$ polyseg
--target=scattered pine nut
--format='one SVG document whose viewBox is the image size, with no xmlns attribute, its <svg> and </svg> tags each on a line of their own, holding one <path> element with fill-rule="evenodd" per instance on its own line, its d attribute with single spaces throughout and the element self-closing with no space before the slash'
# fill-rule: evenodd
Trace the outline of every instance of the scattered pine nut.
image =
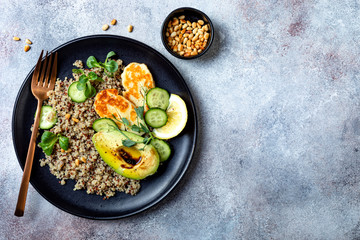
<svg viewBox="0 0 360 240">
<path fill-rule="evenodd" d="M 115 19 L 113 19 L 110 24 L 113 25 L 115 25 L 117 22 L 117 20 Z"/>
<path fill-rule="evenodd" d="M 70 114 L 66 114 L 65 117 L 65 118 L 69 120 L 71 116 Z"/>
<path fill-rule="evenodd" d="M 87 162 L 85 157 L 81 157 L 81 159 L 80 160 L 85 163 Z"/>
<path fill-rule="evenodd" d="M 77 123 L 79 122 L 79 119 L 75 118 L 72 118 L 73 121 Z"/>
<path fill-rule="evenodd" d="M 14 35 L 13 40 L 18 41 L 20 41 L 20 38 L 15 36 Z"/>
<path fill-rule="evenodd" d="M 63 149 L 61 149 L 61 152 L 64 153 L 66 151 Z"/>
<path fill-rule="evenodd" d="M 75 161 L 75 165 L 78 166 L 79 166 L 80 162 L 79 163 L 79 159 L 76 159 Z"/>
<path fill-rule="evenodd" d="M 133 30 L 133 26 L 132 25 L 128 25 L 127 30 L 128 28 L 128 32 L 132 32 Z"/>
<path fill-rule="evenodd" d="M 105 31 L 109 29 L 109 25 L 107 24 L 106 24 L 102 26 L 102 30 Z"/>
<path fill-rule="evenodd" d="M 33 43 L 28 39 L 26 39 L 25 42 L 30 45 Z"/>
<path fill-rule="evenodd" d="M 25 45 L 24 50 L 26 52 L 28 52 L 30 50 L 30 46 L 29 45 Z"/>
</svg>

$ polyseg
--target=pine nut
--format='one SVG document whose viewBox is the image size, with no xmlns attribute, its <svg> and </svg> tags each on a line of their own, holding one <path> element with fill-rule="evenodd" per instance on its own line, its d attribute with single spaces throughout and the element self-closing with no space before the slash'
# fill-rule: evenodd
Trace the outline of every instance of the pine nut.
<svg viewBox="0 0 360 240">
<path fill-rule="evenodd" d="M 189 26 L 185 23 L 186 24 L 182 25 L 182 29 L 184 29 L 188 27 Z"/>
<path fill-rule="evenodd" d="M 182 15 L 178 18 L 181 20 L 183 20 L 185 17 L 185 15 Z"/>
<path fill-rule="evenodd" d="M 197 25 L 194 21 L 192 24 L 193 29 L 194 28 L 198 27 L 197 26 Z"/>
<path fill-rule="evenodd" d="M 173 21 L 172 25 L 175 26 L 173 25 L 178 25 L 179 24 L 179 20 L 176 18 L 174 18 Z"/>
<path fill-rule="evenodd" d="M 178 25 L 174 27 L 174 31 L 176 31 L 180 28 L 179 27 Z"/>
<path fill-rule="evenodd" d="M 79 159 L 76 159 L 75 161 L 75 165 L 78 166 L 79 166 L 80 162 L 79 163 Z"/>
<path fill-rule="evenodd" d="M 71 115 L 69 114 L 67 114 L 66 113 L 65 118 L 69 120 Z"/>
<path fill-rule="evenodd" d="M 198 20 L 198 22 L 200 25 L 204 25 L 204 21 L 202 20 Z"/>
<path fill-rule="evenodd" d="M 73 121 L 77 123 L 79 122 L 79 119 L 75 118 L 72 118 Z"/>
<path fill-rule="evenodd" d="M 187 24 L 190 26 L 193 24 L 188 20 L 187 19 Z"/>
<path fill-rule="evenodd" d="M 33 43 L 28 39 L 26 39 L 25 42 L 30 45 Z"/>
<path fill-rule="evenodd" d="M 24 50 L 26 52 L 28 52 L 30 50 L 30 46 L 29 45 L 25 45 Z"/>
<path fill-rule="evenodd" d="M 129 31 L 127 32 L 132 32 L 133 30 L 133 26 L 132 25 L 128 25 L 127 30 Z"/>
<path fill-rule="evenodd" d="M 172 32 L 170 36 L 173 37 L 174 37 L 178 34 L 176 32 Z"/>
<path fill-rule="evenodd" d="M 194 34 L 196 34 L 198 30 L 196 27 L 192 32 Z"/>
<path fill-rule="evenodd" d="M 115 19 L 113 19 L 110 24 L 113 25 L 115 25 L 117 22 L 117 20 Z"/>
<path fill-rule="evenodd" d="M 20 38 L 15 36 L 14 35 L 13 40 L 18 41 L 20 41 Z"/>
<path fill-rule="evenodd" d="M 80 160 L 85 163 L 87 162 L 85 157 L 81 157 L 81 159 Z"/>
<path fill-rule="evenodd" d="M 166 37 L 169 37 L 170 35 L 170 33 L 168 32 L 166 32 Z"/>
<path fill-rule="evenodd" d="M 205 33 L 204 38 L 204 39 L 208 39 L 210 35 L 209 33 Z"/>
<path fill-rule="evenodd" d="M 105 31 L 109 29 L 109 25 L 107 24 L 106 24 L 102 26 L 102 30 Z"/>
</svg>

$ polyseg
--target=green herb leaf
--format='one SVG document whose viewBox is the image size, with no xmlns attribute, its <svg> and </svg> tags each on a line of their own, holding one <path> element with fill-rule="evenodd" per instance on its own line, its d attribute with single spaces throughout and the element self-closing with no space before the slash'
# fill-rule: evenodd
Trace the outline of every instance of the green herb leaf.
<svg viewBox="0 0 360 240">
<path fill-rule="evenodd" d="M 141 129 L 141 128 L 136 125 L 132 125 L 131 128 L 131 130 L 136 132 L 140 133 Z"/>
<path fill-rule="evenodd" d="M 142 106 L 135 108 L 136 115 L 142 120 L 144 120 L 144 107 Z"/>
<path fill-rule="evenodd" d="M 51 155 L 55 144 L 57 142 L 58 138 L 55 134 L 49 131 L 46 131 L 42 134 L 41 141 L 39 144 L 39 145 L 43 150 L 43 152 L 47 155 Z"/>
<path fill-rule="evenodd" d="M 117 65 L 116 61 L 112 60 L 110 61 L 105 63 L 105 66 L 104 66 L 107 71 L 111 73 L 113 73 L 117 71 L 118 69 L 118 63 Z"/>
<path fill-rule="evenodd" d="M 126 126 L 130 126 L 130 125 L 129 121 L 125 118 L 122 118 L 123 125 L 124 123 Z"/>
<path fill-rule="evenodd" d="M 82 74 L 79 78 L 79 82 L 82 83 L 86 83 L 89 79 L 87 76 L 83 75 Z"/>
<path fill-rule="evenodd" d="M 87 98 L 90 98 L 92 94 L 92 86 L 89 81 L 88 83 L 87 81 L 84 94 Z"/>
<path fill-rule="evenodd" d="M 68 150 L 69 142 L 69 138 L 66 137 L 61 135 L 62 134 L 58 134 L 59 142 L 60 147 L 64 150 Z"/>
<path fill-rule="evenodd" d="M 145 124 L 140 123 L 141 129 L 146 133 L 150 133 L 149 129 L 144 125 Z"/>
<path fill-rule="evenodd" d="M 99 63 L 94 56 L 90 56 L 87 60 L 86 63 L 89 68 L 100 67 L 100 64 Z"/>
<path fill-rule="evenodd" d="M 106 64 L 107 60 L 107 59 L 111 57 L 116 55 L 117 54 L 113 51 L 111 51 L 107 54 L 105 62 Z"/>
<path fill-rule="evenodd" d="M 72 69 L 72 72 L 78 74 L 84 74 L 83 70 L 81 69 Z"/>
<path fill-rule="evenodd" d="M 100 77 L 99 77 L 95 80 L 103 82 L 105 81 Z"/>
<path fill-rule="evenodd" d="M 122 140 L 122 144 L 127 147 L 130 147 L 135 145 L 137 143 L 135 141 L 128 139 L 124 139 L 126 140 Z"/>
<path fill-rule="evenodd" d="M 88 78 L 90 78 L 92 80 L 97 80 L 98 76 L 95 72 L 89 72 L 88 74 Z"/>
<path fill-rule="evenodd" d="M 97 92 L 95 88 L 92 86 L 91 87 L 91 94 L 89 98 L 91 98 L 95 96 Z"/>
<path fill-rule="evenodd" d="M 83 83 L 79 82 L 76 86 L 79 91 L 81 91 L 85 90 L 86 87 L 86 83 Z"/>
</svg>

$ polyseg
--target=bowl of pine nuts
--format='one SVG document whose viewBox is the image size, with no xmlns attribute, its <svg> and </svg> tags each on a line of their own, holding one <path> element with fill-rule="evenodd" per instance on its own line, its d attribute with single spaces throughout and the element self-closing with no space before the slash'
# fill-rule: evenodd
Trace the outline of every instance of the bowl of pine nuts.
<svg viewBox="0 0 360 240">
<path fill-rule="evenodd" d="M 192 59 L 200 57 L 206 53 L 212 44 L 214 37 L 214 28 L 210 19 L 206 14 L 196 9 L 188 7 L 184 7 L 176 9 L 169 14 L 163 23 L 161 33 L 162 37 L 162 41 L 166 49 L 174 56 L 181 59 Z"/>
</svg>

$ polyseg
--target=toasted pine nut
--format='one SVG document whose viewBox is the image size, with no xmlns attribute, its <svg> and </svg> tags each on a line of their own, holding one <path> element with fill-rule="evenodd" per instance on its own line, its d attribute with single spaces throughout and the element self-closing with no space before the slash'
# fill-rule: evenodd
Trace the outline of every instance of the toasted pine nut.
<svg viewBox="0 0 360 240">
<path fill-rule="evenodd" d="M 172 25 L 175 26 L 173 25 L 178 25 L 179 24 L 179 20 L 176 18 L 174 18 L 173 21 Z"/>
<path fill-rule="evenodd" d="M 178 18 L 181 20 L 183 20 L 185 17 L 185 15 L 182 15 Z"/>
<path fill-rule="evenodd" d="M 113 19 L 110 24 L 113 25 L 115 25 L 117 22 L 117 20 L 115 19 Z"/>
<path fill-rule="evenodd" d="M 206 32 L 204 36 L 204 39 L 208 39 L 210 35 L 210 34 Z"/>
<path fill-rule="evenodd" d="M 26 52 L 28 52 L 30 50 L 30 46 L 29 45 L 25 45 L 24 50 Z"/>
<path fill-rule="evenodd" d="M 75 161 L 75 165 L 78 166 L 79 166 L 80 162 L 79 163 L 79 159 L 76 159 Z"/>
<path fill-rule="evenodd" d="M 66 151 L 63 149 L 61 149 L 61 152 L 64 153 Z"/>
<path fill-rule="evenodd" d="M 170 37 L 174 37 L 178 34 L 176 32 L 172 32 L 170 36 Z"/>
<path fill-rule="evenodd" d="M 81 157 L 80 160 L 85 163 L 87 162 L 87 161 L 85 157 Z"/>
<path fill-rule="evenodd" d="M 200 25 L 204 25 L 204 21 L 202 20 L 198 20 L 198 22 Z"/>
<path fill-rule="evenodd" d="M 180 54 L 181 56 L 185 54 L 184 53 L 186 52 L 183 51 L 179 52 L 179 56 Z"/>
<path fill-rule="evenodd" d="M 70 116 L 70 114 L 66 114 L 65 117 L 66 119 L 70 119 L 71 114 Z"/>
<path fill-rule="evenodd" d="M 133 30 L 133 26 L 132 25 L 128 25 L 127 30 L 129 31 L 127 32 L 132 32 Z"/>
<path fill-rule="evenodd" d="M 14 35 L 13 40 L 18 41 L 20 41 L 20 38 L 15 36 Z"/>
<path fill-rule="evenodd" d="M 179 27 L 178 25 L 174 27 L 174 31 L 176 31 L 180 28 Z"/>
<path fill-rule="evenodd" d="M 25 42 L 30 45 L 33 43 L 28 39 L 26 39 Z"/>
<path fill-rule="evenodd" d="M 199 28 L 194 28 L 196 29 L 193 29 L 192 33 L 195 34 L 197 33 L 198 29 Z"/>
<path fill-rule="evenodd" d="M 102 30 L 105 31 L 109 29 L 109 25 L 108 24 L 104 24 L 102 27 Z"/>
<path fill-rule="evenodd" d="M 187 20 L 187 24 L 190 26 L 193 24 L 191 22 Z"/>
<path fill-rule="evenodd" d="M 182 19 L 181 18 L 180 23 L 184 24 L 185 22 L 186 24 L 186 20 Z"/>
<path fill-rule="evenodd" d="M 72 120 L 77 123 L 79 122 L 79 119 L 73 117 Z"/>
<path fill-rule="evenodd" d="M 197 26 L 195 22 L 193 22 L 192 25 L 193 28 L 197 28 L 195 27 Z"/>
<path fill-rule="evenodd" d="M 165 37 L 168 37 L 170 36 L 170 33 L 168 32 L 167 31 L 165 35 L 167 36 Z"/>
<path fill-rule="evenodd" d="M 189 39 L 187 42 L 187 47 L 190 47 L 191 45 L 191 41 Z"/>
</svg>

